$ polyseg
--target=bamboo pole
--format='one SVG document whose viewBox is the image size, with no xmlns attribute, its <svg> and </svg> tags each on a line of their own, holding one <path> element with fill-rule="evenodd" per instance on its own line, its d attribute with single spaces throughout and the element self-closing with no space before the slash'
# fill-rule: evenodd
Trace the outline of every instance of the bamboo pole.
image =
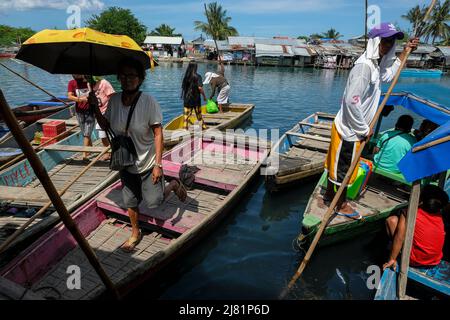
<svg viewBox="0 0 450 320">
<path fill-rule="evenodd" d="M 368 9 L 368 0 L 365 0 L 365 50 L 367 50 L 367 32 L 368 34 L 367 29 L 367 25 L 368 11 L 367 13 Z"/>
<path fill-rule="evenodd" d="M 95 253 L 74 222 L 46 171 L 40 160 L 21 130 L 13 113 L 9 107 L 4 97 L 2 90 L 0 88 L 0 110 L 3 116 L 5 122 L 11 130 L 11 132 L 27 157 L 36 175 L 47 193 L 62 221 L 77 242 L 81 249 L 85 254 L 90 263 L 93 267 L 108 290 L 118 299 L 120 298 L 118 291 L 108 276 L 98 260 Z"/>
<path fill-rule="evenodd" d="M 444 143 L 450 141 L 450 136 L 447 136 L 440 138 L 425 144 L 420 146 L 413 148 L 412 152 L 415 153 L 421 151 L 439 144 Z"/>
<path fill-rule="evenodd" d="M 413 238 L 416 219 L 419 202 L 420 194 L 420 180 L 418 180 L 413 183 L 411 194 L 410 197 L 409 206 L 406 218 L 406 232 L 405 239 L 402 251 L 401 262 L 399 274 L 398 279 L 398 296 L 401 301 L 405 297 L 407 281 L 407 277 L 409 266 L 410 255 L 411 251 Z"/>
<path fill-rule="evenodd" d="M 2 63 L 0 63 L 0 65 L 12 73 L 21 78 L 38 89 L 42 91 L 51 97 L 55 100 L 61 102 L 66 106 L 71 106 L 68 103 L 58 98 L 46 90 L 39 86 L 20 74 L 16 72 Z"/>
<path fill-rule="evenodd" d="M 49 201 L 36 213 L 24 224 L 11 235 L 0 245 L 0 254 L 15 240 L 22 234 L 29 225 L 39 217 L 52 205 L 52 201 Z M 64 195 L 71 186 L 85 173 L 105 154 L 110 150 L 110 147 L 106 147 L 104 151 L 103 151 L 98 155 L 79 173 L 67 184 L 66 184 L 62 190 L 58 192 L 59 196 Z"/>
<path fill-rule="evenodd" d="M 307 252 L 298 269 L 288 284 L 288 286 L 281 292 L 280 298 L 284 298 L 303 272 L 313 253 L 329 221 L 333 214 L 338 201 L 344 190 L 347 186 L 353 172 L 359 162 L 360 157 L 364 148 L 367 143 L 367 139 L 361 142 L 360 147 L 356 152 L 355 157 L 350 166 L 339 188 L 325 214 L 321 222 L 318 230 Z M 391 84 L 370 125 L 370 130 L 372 131 L 386 104 L 400 76 L 401 71 L 405 65 L 408 57 L 411 52 L 411 48 L 407 48 L 405 54 L 404 58 L 401 62 L 401 64 Z M 437 0 L 433 0 L 424 19 L 426 21 L 436 1 Z"/>
<path fill-rule="evenodd" d="M 79 127 L 79 125 L 78 124 L 56 136 L 51 140 L 49 140 L 42 144 L 36 147 L 32 147 L 35 151 L 39 151 L 43 148 L 47 146 L 51 143 L 53 143 L 54 140 L 62 137 L 68 133 Z M 23 153 L 12 159 L 6 163 L 0 166 L 0 171 L 21 160 L 25 158 L 25 153 L 24 155 Z"/>
</svg>

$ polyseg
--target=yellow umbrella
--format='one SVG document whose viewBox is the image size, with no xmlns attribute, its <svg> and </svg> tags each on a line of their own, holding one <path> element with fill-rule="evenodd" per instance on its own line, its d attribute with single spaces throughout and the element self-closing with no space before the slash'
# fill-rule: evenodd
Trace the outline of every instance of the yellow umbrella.
<svg viewBox="0 0 450 320">
<path fill-rule="evenodd" d="M 133 40 L 129 36 L 108 34 L 87 28 L 69 30 L 53 30 L 47 29 L 37 33 L 23 43 L 16 57 L 35 66 L 39 67 L 53 74 L 72 74 L 103 75 L 116 74 L 118 62 L 124 58 L 133 58 L 140 61 L 143 65 L 145 69 L 149 69 L 151 63 L 149 55 Z"/>
</svg>

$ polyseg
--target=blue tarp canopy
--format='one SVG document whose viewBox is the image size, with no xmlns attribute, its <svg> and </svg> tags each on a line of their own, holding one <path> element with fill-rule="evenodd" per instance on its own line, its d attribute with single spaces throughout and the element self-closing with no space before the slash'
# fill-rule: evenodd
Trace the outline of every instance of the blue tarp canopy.
<svg viewBox="0 0 450 320">
<path fill-rule="evenodd" d="M 411 93 L 407 92 L 403 92 L 399 93 L 395 93 L 390 96 L 386 104 L 387 105 L 401 106 L 439 125 L 442 125 L 450 121 L 450 109 L 444 106 L 417 96 Z M 384 93 L 380 100 L 380 104 L 384 97 Z"/>
<path fill-rule="evenodd" d="M 450 136 L 450 120 L 449 120 L 427 136 L 422 140 L 414 145 L 413 147 L 397 165 L 407 181 L 411 182 L 439 173 L 446 171 L 450 169 L 450 140 L 413 153 L 415 148 L 439 139 Z"/>
</svg>

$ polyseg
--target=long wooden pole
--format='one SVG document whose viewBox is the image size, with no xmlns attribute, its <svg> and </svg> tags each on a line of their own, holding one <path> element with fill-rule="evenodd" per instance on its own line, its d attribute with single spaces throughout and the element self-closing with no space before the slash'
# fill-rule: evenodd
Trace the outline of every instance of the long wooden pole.
<svg viewBox="0 0 450 320">
<path fill-rule="evenodd" d="M 357 151 L 353 160 L 339 188 L 325 214 L 321 222 L 318 230 L 307 252 L 298 269 L 286 287 L 281 294 L 279 298 L 284 298 L 288 293 L 303 272 L 313 253 L 333 213 L 339 199 L 347 186 L 353 172 L 359 162 L 363 150 L 368 140 L 361 141 L 360 147 Z M 401 62 L 401 64 L 390 86 L 370 125 L 370 130 L 372 131 L 386 104 L 400 76 L 401 71 L 405 65 L 408 57 L 412 50 L 408 47 L 406 50 L 404 58 Z M 424 19 L 426 20 L 434 5 L 437 0 L 433 0 L 427 13 Z"/>
<path fill-rule="evenodd" d="M 368 42 L 367 33 L 367 25 L 368 11 L 367 13 L 368 9 L 368 0 L 365 0 L 365 16 L 364 14 L 365 20 L 365 50 L 367 50 L 367 40 Z"/>
<path fill-rule="evenodd" d="M 0 254 L 15 240 L 22 234 L 29 225 L 39 217 L 52 205 L 52 201 L 49 201 L 25 223 L 11 235 L 0 245 Z M 83 170 L 79 173 L 68 183 L 65 186 L 62 190 L 58 192 L 59 196 L 64 195 L 70 187 L 100 159 L 103 155 L 107 153 L 111 148 L 107 147 L 86 166 L 85 166 Z"/>
<path fill-rule="evenodd" d="M 413 183 L 411 194 L 410 197 L 409 206 L 406 218 L 406 231 L 405 240 L 402 251 L 400 270 L 399 275 L 398 282 L 398 296 L 400 300 L 404 298 L 406 292 L 407 276 L 409 265 L 410 256 L 412 245 L 413 238 L 416 219 L 420 195 L 420 180 L 418 180 Z"/>
<path fill-rule="evenodd" d="M 51 140 L 49 140 L 38 146 L 32 149 L 36 150 L 34 151 L 38 151 L 40 150 L 51 143 L 55 140 L 62 137 L 72 131 L 79 127 L 79 125 L 78 124 L 56 136 Z M 0 171 L 1 171 L 6 168 L 20 160 L 24 159 L 25 155 L 23 153 L 21 154 L 2 165 L 0 167 Z"/>
<path fill-rule="evenodd" d="M 450 141 L 450 136 L 446 136 L 441 138 L 440 138 L 430 142 L 414 148 L 413 147 L 412 152 L 415 153 L 421 151 L 436 145 Z"/>
<path fill-rule="evenodd" d="M 12 73 L 21 78 L 38 89 L 42 91 L 51 97 L 55 100 L 61 102 L 66 106 L 71 106 L 68 103 L 58 98 L 54 95 L 28 79 L 20 74 L 16 72 L 2 63 L 0 63 L 0 65 Z"/>
<path fill-rule="evenodd" d="M 1 89 L 0 90 L 0 111 L 3 115 L 3 119 L 10 129 L 14 137 L 24 153 L 27 157 L 30 164 L 52 202 L 62 221 L 77 242 L 80 247 L 108 290 L 118 299 L 120 298 L 118 291 L 99 262 L 93 250 L 78 228 L 73 219 L 72 219 L 56 189 L 49 177 L 47 172 L 41 162 L 31 145 L 24 135 L 13 113 L 7 103 Z"/>
</svg>

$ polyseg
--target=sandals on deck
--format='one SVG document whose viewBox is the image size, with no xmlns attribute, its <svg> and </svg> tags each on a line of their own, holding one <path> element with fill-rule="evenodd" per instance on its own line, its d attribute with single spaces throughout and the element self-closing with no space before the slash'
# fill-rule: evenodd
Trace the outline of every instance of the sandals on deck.
<svg viewBox="0 0 450 320">
<path fill-rule="evenodd" d="M 131 237 L 122 244 L 120 248 L 124 251 L 129 253 L 133 252 L 137 245 L 139 244 L 143 237 L 142 233 L 140 230 L 139 235 L 137 238 L 133 237 Z"/>
<path fill-rule="evenodd" d="M 363 217 L 355 210 L 353 210 L 353 212 L 349 214 L 344 213 L 337 211 L 335 211 L 335 214 L 339 216 L 343 216 L 352 219 L 357 220 L 361 220 Z"/>
</svg>

